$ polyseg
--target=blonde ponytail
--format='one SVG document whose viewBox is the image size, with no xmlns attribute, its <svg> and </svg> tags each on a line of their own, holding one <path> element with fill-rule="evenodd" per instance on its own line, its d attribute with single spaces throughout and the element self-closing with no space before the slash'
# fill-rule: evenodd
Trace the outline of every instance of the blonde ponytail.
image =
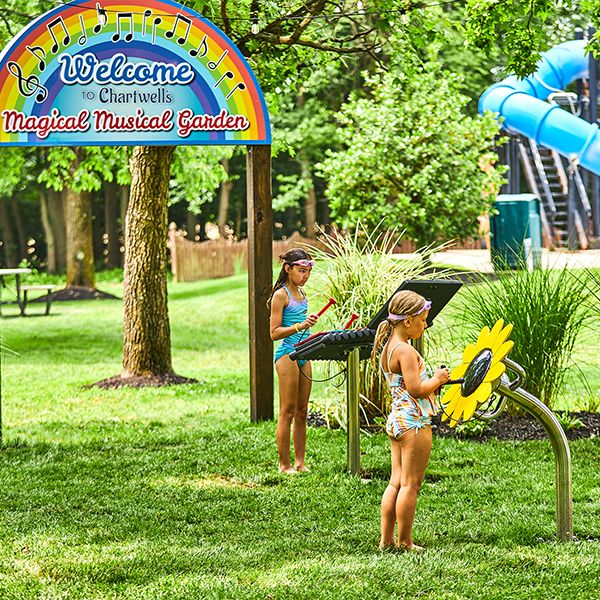
<svg viewBox="0 0 600 600">
<path fill-rule="evenodd" d="M 377 369 L 377 357 L 387 340 L 390 336 L 392 332 L 393 328 L 389 321 L 386 319 L 381 322 L 378 327 L 376 331 L 375 338 L 373 345 L 373 349 L 371 355 L 371 361 L 373 368 Z"/>
</svg>

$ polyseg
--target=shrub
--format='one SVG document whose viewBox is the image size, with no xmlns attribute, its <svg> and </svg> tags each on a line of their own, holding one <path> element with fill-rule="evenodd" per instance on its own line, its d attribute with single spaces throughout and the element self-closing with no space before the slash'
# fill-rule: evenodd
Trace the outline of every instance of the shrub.
<svg viewBox="0 0 600 600">
<path fill-rule="evenodd" d="M 489 422 L 479 419 L 472 419 L 459 423 L 456 427 L 456 432 L 458 436 L 468 439 L 476 439 L 482 437 L 490 428 Z"/>
<path fill-rule="evenodd" d="M 538 268 L 532 271 L 520 270 L 516 272 L 506 271 L 499 272 L 497 282 L 488 279 L 470 287 L 465 293 L 466 309 L 464 315 L 467 325 L 477 330 L 502 318 L 514 326 L 510 337 L 516 343 L 509 357 L 524 368 L 527 376 L 524 387 L 551 408 L 561 388 L 567 368 L 573 367 L 572 352 L 585 324 L 594 317 L 590 309 L 590 294 L 588 277 L 575 276 L 566 268 L 554 270 Z"/>
<path fill-rule="evenodd" d="M 496 164 L 498 124 L 491 113 L 474 117 L 467 116 L 464 111 L 469 99 L 459 92 L 460 80 L 454 75 L 443 71 L 437 62 L 424 63 L 414 58 L 414 48 L 405 48 L 399 39 L 388 67 L 367 78 L 365 87 L 368 97 L 352 96 L 337 115 L 342 148 L 328 153 L 317 169 L 327 183 L 326 192 L 333 218 L 344 226 L 352 228 L 359 220 L 373 226 L 383 218 L 406 230 L 406 235 L 420 245 L 454 238 L 463 239 L 477 233 L 479 215 L 488 211 L 503 180 L 504 166 Z"/>
</svg>

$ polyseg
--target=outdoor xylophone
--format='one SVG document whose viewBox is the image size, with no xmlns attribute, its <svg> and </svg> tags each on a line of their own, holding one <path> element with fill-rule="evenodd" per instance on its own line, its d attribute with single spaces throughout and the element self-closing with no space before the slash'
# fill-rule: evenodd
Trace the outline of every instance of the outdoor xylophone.
<svg viewBox="0 0 600 600">
<path fill-rule="evenodd" d="M 295 345 L 295 349 L 290 355 L 291 360 L 328 360 L 341 361 L 346 360 L 348 353 L 355 348 L 361 348 L 360 358 L 365 360 L 370 354 L 375 337 L 375 331 L 367 328 L 352 329 L 328 331 L 315 334 Z"/>
<path fill-rule="evenodd" d="M 360 440 L 359 409 L 360 361 L 369 358 L 374 343 L 376 330 L 380 322 L 387 318 L 389 304 L 393 294 L 364 328 L 350 329 L 359 316 L 354 312 L 341 330 L 319 332 L 295 344 L 295 350 L 288 356 L 293 360 L 323 360 L 346 361 L 347 441 L 347 463 L 348 471 L 353 474 L 360 474 Z M 427 321 L 429 326 L 433 325 L 433 320 L 461 286 L 461 282 L 452 280 L 406 280 L 393 293 L 407 289 L 412 290 L 431 300 L 432 304 Z M 331 298 L 329 302 L 319 314 L 320 315 L 334 303 Z"/>
</svg>

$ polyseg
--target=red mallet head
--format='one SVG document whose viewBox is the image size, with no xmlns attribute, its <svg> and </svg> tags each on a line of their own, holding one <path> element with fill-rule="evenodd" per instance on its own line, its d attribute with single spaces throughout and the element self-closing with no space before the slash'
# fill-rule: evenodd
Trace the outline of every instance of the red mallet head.
<svg viewBox="0 0 600 600">
<path fill-rule="evenodd" d="M 359 317 L 359 315 L 353 312 L 350 318 L 344 326 L 344 329 L 349 329 L 352 325 Z"/>
<path fill-rule="evenodd" d="M 329 298 L 328 303 L 316 314 L 320 317 L 323 313 L 333 305 L 337 303 L 336 302 L 335 299 L 331 298 Z"/>
</svg>

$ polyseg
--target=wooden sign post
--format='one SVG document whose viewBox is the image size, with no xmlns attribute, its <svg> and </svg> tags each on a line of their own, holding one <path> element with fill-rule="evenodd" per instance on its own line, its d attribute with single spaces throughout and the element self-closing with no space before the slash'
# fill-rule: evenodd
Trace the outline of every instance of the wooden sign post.
<svg viewBox="0 0 600 600">
<path fill-rule="evenodd" d="M 272 419 L 274 415 L 273 404 L 273 343 L 270 337 L 269 321 L 270 317 L 267 302 L 270 294 L 272 281 L 272 231 L 273 227 L 272 208 L 271 164 L 271 147 L 266 145 L 247 147 L 247 200 L 248 222 L 248 276 L 249 310 L 250 396 L 251 422 Z"/>
</svg>

